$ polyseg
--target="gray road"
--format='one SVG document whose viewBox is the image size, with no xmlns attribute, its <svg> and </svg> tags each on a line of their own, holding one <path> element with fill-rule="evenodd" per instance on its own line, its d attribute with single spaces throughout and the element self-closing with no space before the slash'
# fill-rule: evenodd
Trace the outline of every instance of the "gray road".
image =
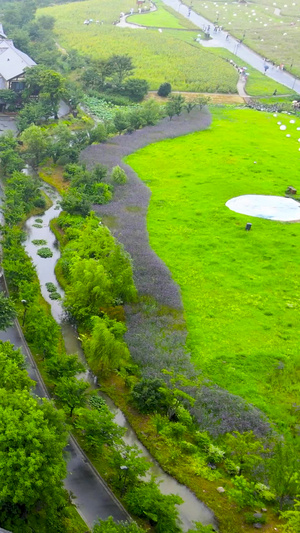
<svg viewBox="0 0 300 533">
<path fill-rule="evenodd" d="M 111 516 L 117 521 L 129 519 L 127 513 L 95 470 L 72 437 L 70 439 L 66 450 L 68 454 L 68 466 L 67 464 L 68 475 L 65 481 L 65 488 L 72 493 L 78 511 L 90 528 L 95 522 L 99 518 L 105 519 Z M 29 376 L 38 383 L 33 392 L 40 397 L 49 397 L 45 388 L 38 370 L 32 358 L 18 323 L 17 322 L 5 332 L 0 331 L 0 339 L 5 341 L 9 340 L 16 347 L 21 349 L 26 358 L 27 368 Z M 1 277 L 0 282 L 0 290 L 4 290 L 3 280 Z"/>
<path fill-rule="evenodd" d="M 230 35 L 227 40 L 228 31 L 214 32 L 214 24 L 210 21 L 192 10 L 189 16 L 189 7 L 178 0 L 163 0 L 163 2 L 188 19 L 201 29 L 210 25 L 210 29 L 209 33 L 213 40 L 206 41 L 202 40 L 201 45 L 208 47 L 223 47 L 231 52 L 243 61 L 244 61 L 259 71 L 264 73 L 264 66 L 268 65 L 266 76 L 282 84 L 300 94 L 300 80 L 285 71 L 278 70 L 269 63 L 263 60 L 265 59 Z"/>
</svg>

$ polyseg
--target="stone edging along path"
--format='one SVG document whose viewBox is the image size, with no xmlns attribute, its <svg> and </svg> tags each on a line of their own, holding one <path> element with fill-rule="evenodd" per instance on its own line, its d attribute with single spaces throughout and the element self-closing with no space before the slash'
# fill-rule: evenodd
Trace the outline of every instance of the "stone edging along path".
<svg viewBox="0 0 300 533">
<path fill-rule="evenodd" d="M 95 211 L 102 217 L 104 222 L 132 257 L 135 283 L 143 303 L 136 305 L 126 306 L 126 314 L 128 331 L 125 337 L 133 359 L 144 368 L 144 372 L 148 377 L 159 371 L 159 369 L 170 368 L 175 357 L 182 362 L 182 370 L 193 376 L 194 372 L 189 356 L 185 350 L 186 331 L 180 290 L 173 280 L 169 269 L 150 247 L 146 221 L 146 217 L 151 193 L 150 189 L 142 182 L 132 168 L 122 161 L 124 157 L 151 143 L 184 135 L 208 128 L 212 122 L 210 112 L 206 109 L 201 111 L 194 110 L 189 114 L 185 113 L 170 120 L 166 118 L 156 125 L 137 130 L 130 134 L 115 136 L 106 143 L 88 146 L 81 154 L 81 159 L 90 168 L 99 163 L 106 165 L 110 171 L 113 166 L 119 165 L 126 171 L 128 178 L 126 185 L 117 187 L 112 201 L 108 204 L 94 207 Z"/>
</svg>

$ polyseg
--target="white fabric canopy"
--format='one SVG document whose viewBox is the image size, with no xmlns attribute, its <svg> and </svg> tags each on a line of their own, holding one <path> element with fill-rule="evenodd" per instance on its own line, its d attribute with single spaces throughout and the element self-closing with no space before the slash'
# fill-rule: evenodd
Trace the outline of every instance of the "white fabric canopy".
<svg viewBox="0 0 300 533">
<path fill-rule="evenodd" d="M 300 203 L 292 199 L 277 196 L 257 195 L 245 195 L 233 198 L 226 202 L 226 206 L 231 210 L 241 214 L 278 221 L 291 221 L 300 220 Z"/>
</svg>

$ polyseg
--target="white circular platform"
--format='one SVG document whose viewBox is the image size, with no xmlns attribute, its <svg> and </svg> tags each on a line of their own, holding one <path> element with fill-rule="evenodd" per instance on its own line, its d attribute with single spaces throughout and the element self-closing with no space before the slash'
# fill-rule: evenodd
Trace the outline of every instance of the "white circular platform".
<svg viewBox="0 0 300 533">
<path fill-rule="evenodd" d="M 291 221 L 300 220 L 300 203 L 292 199 L 277 196 L 257 195 L 245 195 L 233 198 L 226 202 L 226 206 L 231 210 L 241 214 L 278 221 Z"/>
</svg>

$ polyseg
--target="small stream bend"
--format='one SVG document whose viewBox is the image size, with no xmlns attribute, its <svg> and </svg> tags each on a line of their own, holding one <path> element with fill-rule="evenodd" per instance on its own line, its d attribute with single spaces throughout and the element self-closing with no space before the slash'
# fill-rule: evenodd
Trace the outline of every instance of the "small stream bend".
<svg viewBox="0 0 300 533">
<path fill-rule="evenodd" d="M 25 224 L 26 239 L 24 245 L 27 253 L 32 259 L 36 267 L 37 274 L 40 282 L 42 294 L 45 300 L 50 304 L 53 317 L 61 327 L 67 353 L 72 354 L 76 353 L 87 369 L 84 378 L 88 380 L 92 388 L 97 388 L 97 380 L 88 367 L 76 330 L 65 320 L 62 305 L 62 300 L 51 300 L 45 284 L 51 282 L 58 286 L 58 291 L 63 298 L 64 292 L 58 283 L 55 274 L 55 266 L 60 256 L 58 244 L 55 237 L 50 228 L 51 219 L 57 218 L 61 210 L 59 203 L 61 197 L 53 187 L 45 184 L 44 189 L 54 204 L 43 214 L 37 218 L 42 218 L 41 227 L 34 227 L 36 216 L 30 217 Z M 163 494 L 178 494 L 185 502 L 179 506 L 179 511 L 183 530 L 186 531 L 194 526 L 193 522 L 198 521 L 205 525 L 211 524 L 217 529 L 217 523 L 212 511 L 202 502 L 185 486 L 179 483 L 175 479 L 164 472 L 148 451 L 139 440 L 123 413 L 106 394 L 100 393 L 105 399 L 109 407 L 114 414 L 116 423 L 127 430 L 123 440 L 129 445 L 136 445 L 152 465 L 149 471 L 149 475 L 154 474 L 160 483 L 160 488 Z M 47 241 L 47 247 L 51 249 L 53 257 L 45 259 L 36 254 L 39 247 L 31 243 L 36 239 L 43 239 Z"/>
</svg>

